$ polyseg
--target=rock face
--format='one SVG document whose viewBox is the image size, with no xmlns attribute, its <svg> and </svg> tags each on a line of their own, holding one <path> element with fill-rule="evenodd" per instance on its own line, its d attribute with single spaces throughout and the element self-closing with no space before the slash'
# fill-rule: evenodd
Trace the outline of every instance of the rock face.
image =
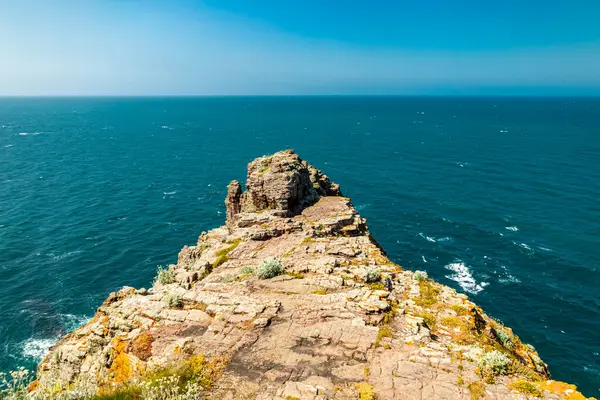
<svg viewBox="0 0 600 400">
<path fill-rule="evenodd" d="M 57 389 L 104 392 L 144 380 L 148 370 L 180 364 L 201 355 L 207 370 L 215 371 L 209 384 L 203 380 L 197 394 L 209 399 L 525 399 L 527 393 L 547 398 L 584 399 L 574 386 L 549 380 L 547 368 L 532 346 L 523 344 L 509 329 L 489 317 L 463 294 L 402 268 L 387 258 L 370 234 L 365 223 L 347 198 L 342 197 L 338 185 L 289 150 L 253 160 L 248 167 L 247 192 L 235 180 L 227 187 L 227 225 L 201 234 L 195 246 L 185 246 L 178 255 L 178 262 L 159 274 L 151 290 L 126 288 L 110 295 L 90 322 L 63 338 L 40 364 L 34 388 L 40 396 Z M 272 258 L 279 260 L 284 272 L 266 280 L 264 262 Z"/>
<path fill-rule="evenodd" d="M 304 208 L 313 204 L 320 198 L 324 196 L 341 196 L 339 186 L 330 182 L 327 176 L 301 159 L 291 149 L 271 155 L 259 158 L 248 164 L 247 189 L 245 193 L 241 194 L 241 185 L 236 181 L 230 182 L 228 195 L 225 202 L 227 210 L 227 223 L 231 224 L 239 212 L 254 213 L 268 211 L 272 216 L 289 217 L 299 214 Z"/>
</svg>

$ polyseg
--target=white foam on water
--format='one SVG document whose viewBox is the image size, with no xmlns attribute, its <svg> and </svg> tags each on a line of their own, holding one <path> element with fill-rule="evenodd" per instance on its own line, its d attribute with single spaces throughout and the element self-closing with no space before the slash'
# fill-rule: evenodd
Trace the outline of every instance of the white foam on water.
<svg viewBox="0 0 600 400">
<path fill-rule="evenodd" d="M 519 228 L 515 226 L 507 226 L 509 227 L 505 227 L 505 229 L 516 232 L 517 231 L 519 231 Z"/>
<path fill-rule="evenodd" d="M 464 291 L 475 295 L 484 290 L 484 287 L 490 283 L 484 282 L 478 283 L 473 276 L 469 268 L 461 261 L 456 261 L 458 262 L 451 263 L 445 266 L 445 268 L 454 273 L 445 276 L 450 279 L 458 283 Z"/>
<path fill-rule="evenodd" d="M 423 262 L 427 263 L 428 262 L 426 258 L 423 256 L 422 257 Z"/>
<path fill-rule="evenodd" d="M 68 332 L 72 331 L 85 324 L 89 322 L 90 318 L 84 315 L 64 314 L 60 314 L 60 319 L 63 326 Z"/>
<path fill-rule="evenodd" d="M 437 238 L 437 242 L 446 242 L 451 240 L 451 238 L 449 237 L 443 237 L 438 239 Z"/>
<path fill-rule="evenodd" d="M 170 192 L 163 192 L 164 195 L 173 195 L 177 193 L 177 191 L 174 191 Z"/>
<path fill-rule="evenodd" d="M 436 242 L 435 238 L 427 236 L 426 237 L 423 233 L 419 233 L 419 236 L 425 239 L 430 242 L 434 242 L 434 243 Z"/>
<path fill-rule="evenodd" d="M 530 246 L 525 243 L 520 243 L 513 241 L 513 243 L 521 248 L 526 250 L 531 253 L 534 253 L 534 251 Z"/>
<path fill-rule="evenodd" d="M 17 134 L 20 136 L 33 136 L 38 135 L 44 133 L 42 132 L 21 132 Z"/>
<path fill-rule="evenodd" d="M 5 145 L 4 148 L 9 148 L 14 146 L 11 144 L 7 145 Z"/>
<path fill-rule="evenodd" d="M 42 360 L 48 353 L 50 348 L 55 344 L 56 344 L 59 338 L 55 337 L 56 338 L 35 339 L 31 338 L 23 343 L 22 352 L 23 356 L 27 358 L 31 358 L 38 362 Z"/>
</svg>

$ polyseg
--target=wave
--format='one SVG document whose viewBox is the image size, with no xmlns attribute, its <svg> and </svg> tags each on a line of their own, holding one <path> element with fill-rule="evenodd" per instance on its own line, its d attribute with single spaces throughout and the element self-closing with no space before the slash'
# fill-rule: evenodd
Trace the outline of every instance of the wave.
<svg viewBox="0 0 600 400">
<path fill-rule="evenodd" d="M 521 283 L 521 280 L 509 273 L 507 268 L 503 265 L 500 266 L 503 271 L 501 274 L 502 274 L 498 279 L 499 282 L 505 284 L 516 284 Z"/>
<path fill-rule="evenodd" d="M 38 135 L 43 133 L 45 132 L 21 132 L 17 134 L 20 136 L 33 136 Z"/>
<path fill-rule="evenodd" d="M 163 192 L 164 195 L 173 195 L 177 193 L 177 191 L 174 191 L 170 192 Z"/>
<path fill-rule="evenodd" d="M 53 260 L 60 260 L 71 256 L 74 255 L 82 253 L 82 251 L 80 250 L 74 250 L 76 251 L 72 251 L 60 254 L 57 255 L 56 253 L 52 252 L 47 255 L 50 257 L 52 257 Z"/>
<path fill-rule="evenodd" d="M 354 208 L 358 211 L 360 211 L 370 206 L 370 204 L 365 204 L 363 205 L 358 205 Z"/>
<path fill-rule="evenodd" d="M 59 317 L 63 326 L 66 330 L 70 332 L 87 323 L 90 319 L 89 317 L 84 315 L 64 314 L 60 314 Z"/>
<path fill-rule="evenodd" d="M 435 243 L 436 241 L 436 239 L 432 237 L 426 236 L 422 233 L 419 233 L 419 236 L 427 240 L 427 241 Z"/>
<path fill-rule="evenodd" d="M 4 148 L 9 148 L 14 146 L 11 144 L 7 144 L 9 145 L 5 145 Z"/>
<path fill-rule="evenodd" d="M 445 276 L 450 279 L 458 283 L 464 291 L 475 295 L 484 290 L 484 287 L 490 283 L 484 282 L 478 283 L 473 276 L 470 270 L 461 260 L 446 265 L 445 268 L 454 273 Z"/>
<path fill-rule="evenodd" d="M 506 229 L 514 232 L 519 231 L 519 228 L 515 226 L 509 226 L 507 227 L 504 228 Z"/>
<path fill-rule="evenodd" d="M 534 249 L 525 243 L 520 243 L 513 241 L 511 242 L 521 249 L 525 250 L 525 252 L 530 255 L 531 255 L 535 253 Z"/>
<path fill-rule="evenodd" d="M 426 258 L 424 257 L 426 256 L 421 256 L 424 263 L 427 263 L 428 262 Z"/>
<path fill-rule="evenodd" d="M 23 342 L 21 346 L 21 351 L 23 358 L 27 358 L 32 359 L 36 362 L 40 362 L 48 353 L 51 347 L 54 346 L 63 335 L 62 333 L 58 333 L 52 337 L 40 338 L 32 337 Z M 89 317 L 81 315 L 65 314 L 60 314 L 58 318 L 64 330 L 70 332 L 87 323 L 90 319 Z"/>
<path fill-rule="evenodd" d="M 31 338 L 27 340 L 23 343 L 22 349 L 22 353 L 25 358 L 30 358 L 38 362 L 39 362 L 48 354 L 50 347 L 57 343 L 59 337 L 54 338 L 37 339 Z"/>
</svg>

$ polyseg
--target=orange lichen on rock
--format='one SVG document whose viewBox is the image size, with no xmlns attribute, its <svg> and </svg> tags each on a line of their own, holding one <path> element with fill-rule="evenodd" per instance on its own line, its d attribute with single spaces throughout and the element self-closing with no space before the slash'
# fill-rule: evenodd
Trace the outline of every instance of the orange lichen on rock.
<svg viewBox="0 0 600 400">
<path fill-rule="evenodd" d="M 129 346 L 129 351 L 138 358 L 143 361 L 147 361 L 152 355 L 152 349 L 153 337 L 147 332 L 143 332 L 138 336 L 133 339 Z"/>
<path fill-rule="evenodd" d="M 39 382 L 36 380 L 35 380 L 31 382 L 28 387 L 28 392 L 32 392 L 36 390 L 39 385 Z"/>
<path fill-rule="evenodd" d="M 129 343 L 119 336 L 113 339 L 111 344 L 113 348 L 113 359 L 110 367 L 108 371 L 109 373 L 109 380 L 114 383 L 122 384 L 130 380 L 134 376 L 135 365 L 130 355 L 125 352 Z"/>
<path fill-rule="evenodd" d="M 552 380 L 548 380 L 543 382 L 536 382 L 536 384 L 540 390 L 545 390 L 557 395 L 558 395 L 567 400 L 584 400 L 588 399 L 578 391 L 575 385 L 559 381 Z"/>
</svg>

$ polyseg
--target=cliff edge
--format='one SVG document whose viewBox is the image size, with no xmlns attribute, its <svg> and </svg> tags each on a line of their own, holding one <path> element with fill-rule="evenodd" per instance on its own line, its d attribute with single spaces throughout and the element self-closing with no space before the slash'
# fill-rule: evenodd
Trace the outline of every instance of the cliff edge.
<svg viewBox="0 0 600 400">
<path fill-rule="evenodd" d="M 159 271 L 151 290 L 126 287 L 108 297 L 91 321 L 60 340 L 41 363 L 31 390 L 43 398 L 66 394 L 101 398 L 221 399 L 523 399 L 531 397 L 585 399 L 573 385 L 550 380 L 547 367 L 532 346 L 522 343 L 510 329 L 488 316 L 464 295 L 429 279 L 425 273 L 407 271 L 388 259 L 351 203 L 328 177 L 290 151 L 256 159 L 248 165 L 246 192 L 237 180 L 228 185 L 226 225 L 201 234 L 196 245 L 182 248 L 177 263 Z"/>
</svg>

